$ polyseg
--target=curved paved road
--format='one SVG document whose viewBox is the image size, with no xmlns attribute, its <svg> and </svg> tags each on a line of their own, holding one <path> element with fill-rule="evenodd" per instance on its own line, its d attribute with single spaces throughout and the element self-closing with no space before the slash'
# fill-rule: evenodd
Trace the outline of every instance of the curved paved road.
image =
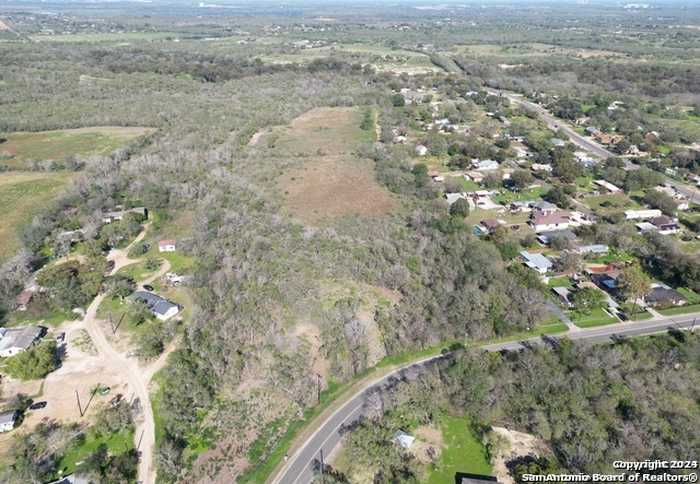
<svg viewBox="0 0 700 484">
<path fill-rule="evenodd" d="M 321 457 L 330 455 L 341 439 L 343 427 L 355 422 L 362 416 L 364 403 L 370 392 L 408 368 L 418 369 L 425 363 L 443 358 L 445 355 L 438 355 L 405 365 L 378 380 L 369 383 L 322 422 L 316 431 L 308 438 L 270 481 L 274 484 L 307 484 L 311 482 Z M 700 322 L 700 312 L 687 315 L 655 319 L 642 322 L 619 323 L 609 326 L 578 330 L 550 337 L 556 339 L 565 336 L 572 340 L 582 340 L 594 343 L 604 343 L 619 338 L 647 335 L 664 332 L 671 328 L 680 329 L 694 329 L 696 317 Z M 533 338 L 520 342 L 510 342 L 487 345 L 480 347 L 486 351 L 501 351 L 520 350 L 531 344 L 543 343 L 541 338 Z"/>
</svg>

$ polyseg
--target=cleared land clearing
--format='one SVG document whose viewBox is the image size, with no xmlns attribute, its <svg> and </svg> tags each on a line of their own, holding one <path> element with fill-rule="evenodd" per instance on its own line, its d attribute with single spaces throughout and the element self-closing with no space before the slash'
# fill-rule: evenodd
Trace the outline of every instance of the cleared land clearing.
<svg viewBox="0 0 700 484">
<path fill-rule="evenodd" d="M 458 53 L 462 53 L 466 55 L 504 57 L 516 58 L 535 57 L 541 57 L 553 55 L 557 55 L 580 58 L 597 58 L 622 57 L 625 55 L 618 52 L 605 50 L 567 47 L 562 47 L 548 44 L 538 43 L 526 43 L 514 45 L 478 44 L 465 45 L 457 46 L 454 50 Z"/>
<path fill-rule="evenodd" d="M 361 113 L 354 109 L 342 108 L 323 108 L 310 111 L 295 119 L 288 128 L 282 129 L 274 148 L 281 156 L 288 155 L 304 158 L 302 164 L 289 170 L 280 181 L 286 207 L 303 222 L 310 225 L 318 225 L 346 216 L 360 216 L 369 217 L 385 215 L 397 205 L 390 193 L 376 182 L 373 163 L 369 160 L 356 157 L 351 151 L 372 141 L 373 132 L 360 130 Z"/>
<path fill-rule="evenodd" d="M 74 173 L 42 172 L 24 173 L 8 173 L 0 174 L 0 206 L 4 212 L 0 220 L 0 262 L 12 256 L 20 247 L 18 231 L 22 226 L 31 222 L 33 216 L 59 194 L 72 177 Z"/>
<path fill-rule="evenodd" d="M 20 132 L 10 133 L 4 136 L 8 139 L 0 145 L 0 163 L 16 169 L 21 169 L 27 161 L 62 160 L 74 155 L 108 154 L 128 142 L 139 137 L 152 133 L 155 129 L 143 127 L 91 127 L 74 129 L 37 132 Z"/>
</svg>

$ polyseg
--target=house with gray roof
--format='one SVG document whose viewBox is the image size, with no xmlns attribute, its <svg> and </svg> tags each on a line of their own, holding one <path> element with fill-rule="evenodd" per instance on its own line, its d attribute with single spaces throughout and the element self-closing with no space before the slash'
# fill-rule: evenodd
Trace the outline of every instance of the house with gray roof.
<svg viewBox="0 0 700 484">
<path fill-rule="evenodd" d="M 543 275 L 547 273 L 553 266 L 553 262 L 548 258 L 542 254 L 538 253 L 531 253 L 527 251 L 523 251 L 519 254 L 522 258 L 525 265 Z"/>
<path fill-rule="evenodd" d="M 155 317 L 160 320 L 164 321 L 178 314 L 180 310 L 180 306 L 156 294 L 146 291 L 136 291 L 130 296 L 130 300 L 144 303 Z"/>
<path fill-rule="evenodd" d="M 26 326 L 28 327 L 6 328 L 0 328 L 0 357 L 11 357 L 28 349 L 36 343 L 45 333 L 46 329 L 40 326 Z"/>
<path fill-rule="evenodd" d="M 20 412 L 16 410 L 0 413 L 0 432 L 7 432 L 13 430 Z"/>
</svg>

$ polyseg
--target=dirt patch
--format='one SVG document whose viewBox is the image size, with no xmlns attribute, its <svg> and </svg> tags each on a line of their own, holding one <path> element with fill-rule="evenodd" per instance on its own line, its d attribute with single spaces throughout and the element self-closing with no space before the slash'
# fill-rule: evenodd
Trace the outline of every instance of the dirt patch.
<svg viewBox="0 0 700 484">
<path fill-rule="evenodd" d="M 545 442 L 533 435 L 499 427 L 493 427 L 492 430 L 502 441 L 504 445 L 499 445 L 493 459 L 493 471 L 499 482 L 506 484 L 515 484 L 515 481 L 508 471 L 506 463 L 518 457 L 527 456 L 539 456 L 550 453 Z"/>
<path fill-rule="evenodd" d="M 290 211 L 304 223 L 314 226 L 321 225 L 341 217 L 350 216 L 377 217 L 386 214 L 395 208 L 397 204 L 388 191 L 376 183 L 373 166 L 369 160 L 358 160 L 342 156 L 326 156 L 307 161 L 301 168 L 291 170 L 283 179 L 282 186 L 285 196 L 285 204 Z"/>
<path fill-rule="evenodd" d="M 425 425 L 418 427 L 415 431 L 416 440 L 410 450 L 413 455 L 421 462 L 425 464 L 436 462 L 439 458 L 441 450 L 444 446 L 444 442 L 442 432 L 438 429 L 434 427 Z"/>
<path fill-rule="evenodd" d="M 265 133 L 265 132 L 266 131 L 263 130 L 256 132 L 251 138 L 248 143 L 248 146 L 253 146 L 257 145 Z"/>
<path fill-rule="evenodd" d="M 0 20 L 0 31 L 7 31 L 11 30 L 9 26 L 9 25 L 2 20 Z"/>
<path fill-rule="evenodd" d="M 294 329 L 294 337 L 307 346 L 313 362 L 312 366 L 313 372 L 321 376 L 323 381 L 327 381 L 330 371 L 330 366 L 328 361 L 322 356 L 321 351 L 322 342 L 320 330 L 316 325 L 308 323 L 298 323 Z"/>
<path fill-rule="evenodd" d="M 20 382 L 8 379 L 3 380 L 3 398 L 11 399 L 18 393 L 25 393 L 37 401 L 44 400 L 49 405 L 44 409 L 27 412 L 20 429 L 28 432 L 44 419 L 49 418 L 64 422 L 74 422 L 83 421 L 92 417 L 100 402 L 106 402 L 118 393 L 122 393 L 125 397 L 130 398 L 123 380 L 119 374 L 109 367 L 109 363 L 102 358 L 84 351 L 85 347 L 77 346 L 75 337 L 81 330 L 63 327 L 68 332 L 66 355 L 61 367 L 51 373 L 43 381 Z M 107 396 L 94 395 L 91 400 L 92 391 L 98 385 L 111 387 L 111 391 Z M 8 434 L 0 434 L 0 441 L 5 439 L 15 432 Z M 80 408 L 76 396 L 76 391 L 80 400 Z M 81 417 L 81 407 L 83 412 Z"/>
<path fill-rule="evenodd" d="M 270 144 L 274 155 L 288 159 L 293 157 L 301 161 L 288 170 L 277 180 L 284 195 L 284 201 L 287 208 L 304 223 L 314 226 L 322 225 L 335 219 L 347 216 L 363 216 L 367 217 L 383 215 L 393 209 L 396 204 L 390 193 L 376 182 L 373 162 L 368 159 L 361 159 L 355 154 L 359 148 L 371 146 L 375 137 L 372 131 L 361 130 L 362 114 L 356 108 L 318 108 L 307 112 L 293 120 L 288 127 L 274 129 Z"/>
<path fill-rule="evenodd" d="M 330 305 L 343 298 L 355 298 L 359 300 L 360 304 L 356 314 L 357 319 L 362 323 L 368 352 L 367 357 L 367 364 L 372 367 L 387 355 L 383 340 L 383 335 L 375 318 L 376 312 L 379 307 L 396 304 L 400 299 L 401 295 L 396 291 L 383 287 L 357 283 L 353 281 L 342 280 L 344 281 L 324 281 L 321 287 L 320 297 Z"/>
</svg>

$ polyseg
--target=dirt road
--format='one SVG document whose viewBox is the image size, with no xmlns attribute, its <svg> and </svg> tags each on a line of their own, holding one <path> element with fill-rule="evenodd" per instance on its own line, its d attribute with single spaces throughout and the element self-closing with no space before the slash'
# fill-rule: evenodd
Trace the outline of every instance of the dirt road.
<svg viewBox="0 0 700 484">
<path fill-rule="evenodd" d="M 150 484 L 155 482 L 155 468 L 153 464 L 153 454 L 155 446 L 155 428 L 149 393 L 147 387 L 148 383 L 142 376 L 142 370 L 135 360 L 129 359 L 123 354 L 118 352 L 111 346 L 101 328 L 96 317 L 97 309 L 105 297 L 103 293 L 96 297 L 88 308 L 83 323 L 101 358 L 110 362 L 112 367 L 126 378 L 129 388 L 139 400 L 143 415 L 137 421 L 135 439 L 141 453 L 139 462 L 138 473 L 139 482 Z"/>
<path fill-rule="evenodd" d="M 145 368 L 139 365 L 136 359 L 128 358 L 125 353 L 117 351 L 110 343 L 104 333 L 97 317 L 97 311 L 106 294 L 99 294 L 88 307 L 83 321 L 83 325 L 95 346 L 100 357 L 105 361 L 109 362 L 111 368 L 118 372 L 126 381 L 130 390 L 139 401 L 142 412 L 136 423 L 135 442 L 140 452 L 138 472 L 138 480 L 144 484 L 154 484 L 156 479 L 156 471 L 153 462 L 155 447 L 155 426 L 148 386 L 152 377 L 165 363 L 165 357 L 160 358 Z M 108 260 L 113 260 L 115 264 L 112 274 L 116 273 L 120 268 L 139 261 L 128 257 L 128 250 L 144 238 L 147 226 L 126 249 L 113 249 L 108 256 Z M 166 259 L 160 269 L 141 284 L 148 284 L 161 277 L 170 270 L 170 264 Z"/>
</svg>

